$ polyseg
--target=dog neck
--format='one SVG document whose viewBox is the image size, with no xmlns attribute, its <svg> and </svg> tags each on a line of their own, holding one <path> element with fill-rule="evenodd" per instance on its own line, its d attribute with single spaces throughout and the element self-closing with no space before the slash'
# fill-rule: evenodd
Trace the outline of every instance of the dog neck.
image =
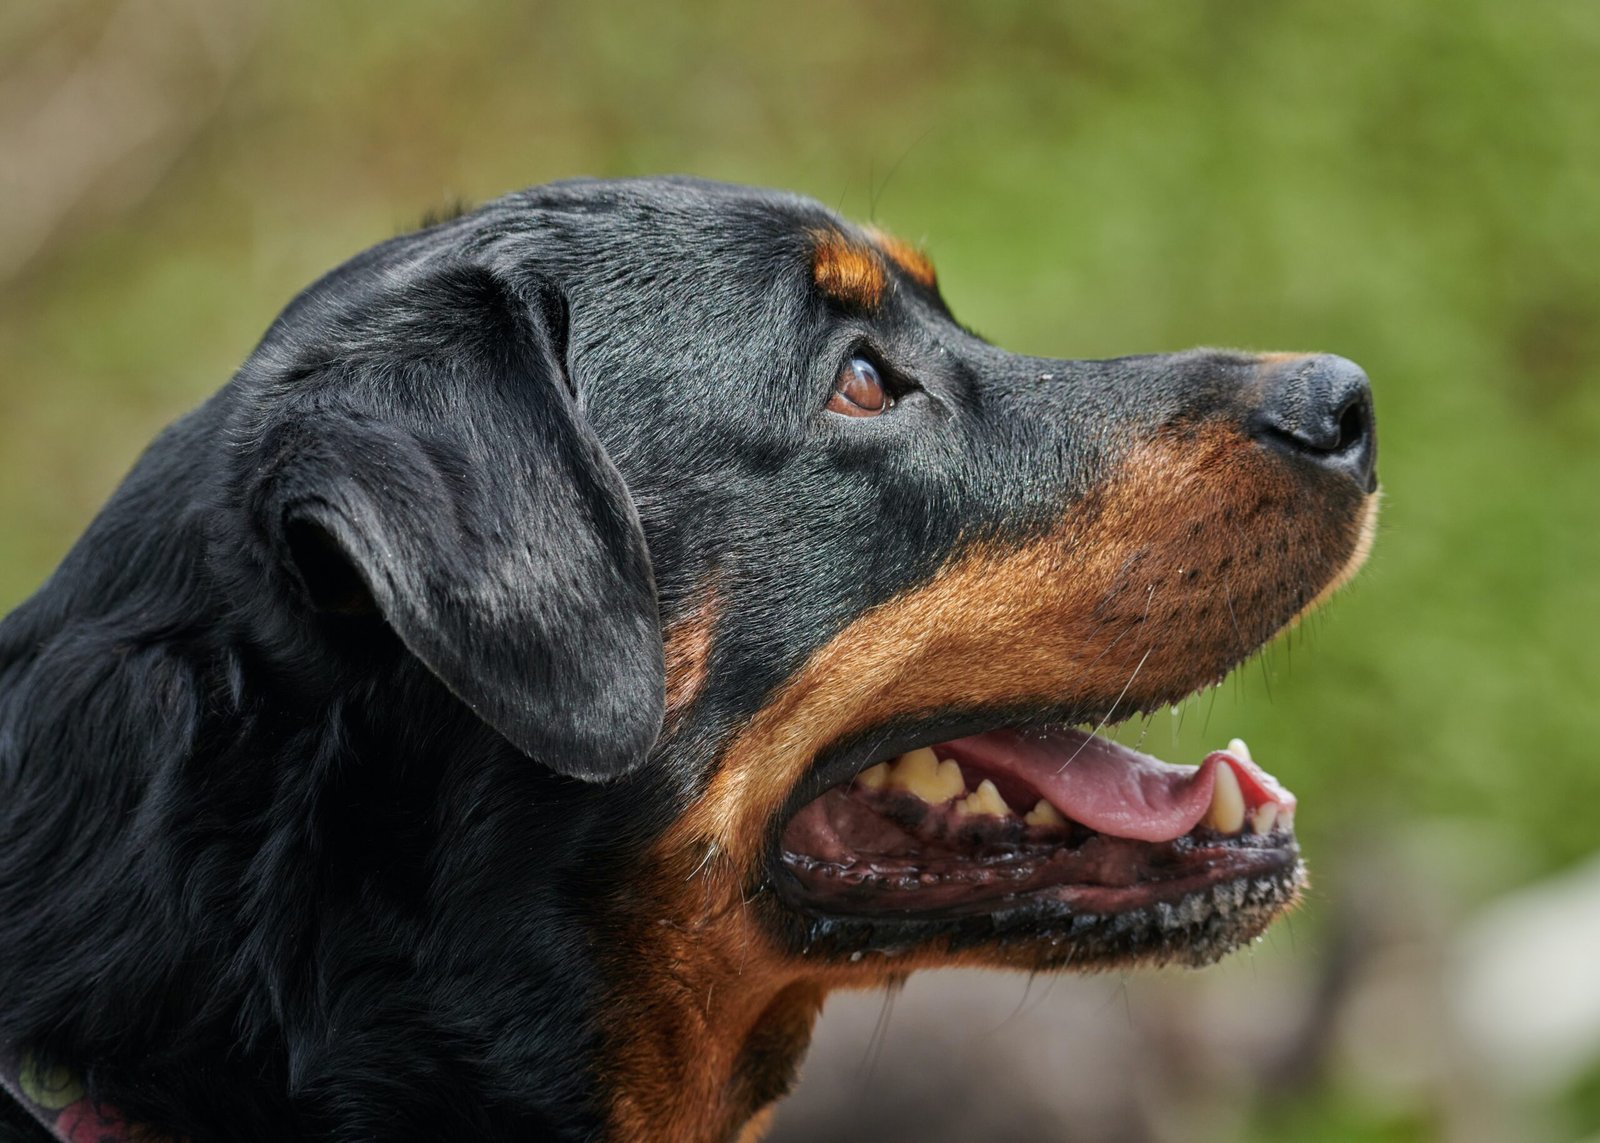
<svg viewBox="0 0 1600 1143">
<path fill-rule="evenodd" d="M 611 980 L 626 982 L 616 989 L 602 1020 L 612 1066 L 608 1074 L 613 1135 L 619 1139 L 665 1138 L 703 1141 L 756 1140 L 765 1128 L 771 1106 L 792 1088 L 825 997 L 834 983 L 825 971 L 803 964 L 782 950 L 757 917 L 759 903 L 744 902 L 732 880 L 707 869 L 688 877 L 673 863 L 647 879 L 654 891 L 644 894 L 612 946 Z"/>
</svg>

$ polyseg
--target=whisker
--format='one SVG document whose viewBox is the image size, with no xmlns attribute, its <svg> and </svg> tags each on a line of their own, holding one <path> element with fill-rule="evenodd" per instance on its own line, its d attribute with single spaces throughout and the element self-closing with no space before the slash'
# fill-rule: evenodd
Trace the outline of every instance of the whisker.
<svg viewBox="0 0 1600 1143">
<path fill-rule="evenodd" d="M 899 988 L 898 984 L 892 984 L 885 989 L 884 1002 L 881 1008 L 872 1034 L 863 1057 L 863 1072 L 862 1079 L 864 1083 L 870 1082 L 887 1040 L 888 1030 Z"/>
<path fill-rule="evenodd" d="M 1154 648 L 1147 649 L 1126 683 L 1106 714 L 1088 737 L 1079 746 L 1067 760 L 1058 767 L 1057 774 L 1065 769 L 1100 731 L 1106 726 L 1111 716 L 1128 692 Z"/>
<path fill-rule="evenodd" d="M 705 855 L 697 867 L 686 877 L 686 881 L 692 881 L 704 871 L 716 855 L 718 846 L 714 843 L 708 847 Z"/>
</svg>

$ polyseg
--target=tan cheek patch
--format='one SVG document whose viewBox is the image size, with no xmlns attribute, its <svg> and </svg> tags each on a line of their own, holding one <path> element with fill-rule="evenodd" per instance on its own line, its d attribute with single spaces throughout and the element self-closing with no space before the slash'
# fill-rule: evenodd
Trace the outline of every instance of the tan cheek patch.
<svg viewBox="0 0 1600 1143">
<path fill-rule="evenodd" d="M 1298 494 L 1283 472 L 1234 430 L 1217 427 L 1153 441 L 1130 454 L 1115 479 L 1073 511 L 1053 532 L 1010 551 L 981 546 L 963 553 L 926 584 L 868 612 L 814 653 L 798 674 L 752 719 L 725 752 L 707 792 L 663 839 L 659 856 L 714 853 L 744 871 L 756 858 L 768 823 L 819 752 L 895 715 L 958 707 L 1002 707 L 1030 701 L 1108 707 L 1120 694 L 1139 702 L 1170 701 L 1220 676 L 1295 615 L 1316 589 L 1338 573 L 1358 544 L 1363 514 L 1325 513 L 1326 524 L 1292 527 L 1281 507 Z"/>
<path fill-rule="evenodd" d="M 828 296 L 843 303 L 869 310 L 876 309 L 881 303 L 887 287 L 887 272 L 877 252 L 871 247 L 857 244 L 836 230 L 815 231 L 812 265 L 813 278 L 819 288 Z"/>
<path fill-rule="evenodd" d="M 620 982 L 607 1020 L 613 1126 L 619 1137 L 718 1138 L 732 1136 L 779 1084 L 786 1060 L 797 1060 L 827 990 L 885 983 L 890 967 L 798 960 L 765 928 L 757 901 L 745 899 L 774 815 L 821 750 L 897 714 L 953 706 L 1005 705 L 1024 700 L 1109 702 L 1136 682 L 1135 692 L 1187 688 L 1219 675 L 1357 558 L 1370 508 L 1356 500 L 1314 514 L 1324 525 L 1306 523 L 1304 487 L 1233 429 L 1216 427 L 1160 439 L 1133 450 L 1110 482 L 1075 508 L 1049 533 L 1014 548 L 978 547 L 957 555 L 932 580 L 863 615 L 819 649 L 727 746 L 707 789 L 652 851 L 604 948 L 610 979 Z M 703 680 L 716 593 L 707 590 L 699 608 L 674 622 L 668 636 L 674 710 Z M 892 962 L 895 975 L 921 967 L 970 965 L 1036 967 L 1039 952 L 1025 942 L 952 952 L 936 943 Z"/>
<path fill-rule="evenodd" d="M 1154 693 L 1208 681 L 1359 564 L 1370 534 L 1375 499 L 1307 506 L 1305 490 L 1233 429 L 1213 426 L 1162 438 L 1133 450 L 1114 479 L 1071 511 L 1051 533 L 1015 548 L 978 547 L 958 555 L 929 582 L 865 614 L 819 649 L 726 748 L 708 789 L 654 849 L 603 952 L 617 989 L 607 1023 L 613 1128 L 619 1138 L 719 1138 L 732 1136 L 755 1113 L 786 1058 L 798 1059 L 827 990 L 886 984 L 889 968 L 800 961 L 776 942 L 745 895 L 771 820 L 818 753 L 851 734 L 900 713 L 960 704 L 1005 704 L 1027 699 L 1105 701 L 1131 686 Z M 717 596 L 708 588 L 700 605 L 668 628 L 669 709 L 692 705 L 705 677 Z M 953 952 L 934 944 L 893 962 L 895 977 L 918 968 L 967 965 L 1037 967 L 1038 951 L 1025 943 Z M 743 1137 L 760 1133 L 759 1118 Z"/>
</svg>

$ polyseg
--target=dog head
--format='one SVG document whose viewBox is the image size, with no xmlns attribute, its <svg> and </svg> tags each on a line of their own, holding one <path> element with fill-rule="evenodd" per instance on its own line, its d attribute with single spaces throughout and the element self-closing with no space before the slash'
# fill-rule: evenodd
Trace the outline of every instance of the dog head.
<svg viewBox="0 0 1600 1143">
<path fill-rule="evenodd" d="M 255 447 L 244 499 L 314 607 L 375 608 L 411 654 L 537 767 L 638 792 L 631 801 L 672 812 L 618 813 L 620 831 L 643 842 L 607 898 L 612 1003 L 694 1042 L 715 1013 L 677 1011 L 684 976 L 738 993 L 741 975 L 762 979 L 714 1048 L 737 1074 L 768 1027 L 803 1023 L 825 988 L 879 982 L 919 965 L 961 962 L 1031 968 L 1213 958 L 1253 936 L 1294 899 L 1301 877 L 1289 796 L 1238 752 L 1179 773 L 1062 727 L 1102 727 L 1210 686 L 1350 574 L 1364 557 L 1374 512 L 1373 431 L 1365 378 L 1340 358 L 1203 351 L 1102 361 L 1045 360 L 1002 352 L 958 324 L 942 302 L 931 263 L 911 247 L 796 198 L 688 181 L 562 185 L 518 196 L 352 265 L 290 307 L 247 372 Z M 622 1037 L 619 1098 L 638 1129 L 695 1090 L 690 1057 L 666 1058 L 634 1035 Z"/>
<path fill-rule="evenodd" d="M 1174 768 L 1085 734 L 1211 686 L 1355 571 L 1375 514 L 1373 424 L 1365 377 L 1342 358 L 1207 351 L 1095 361 L 1039 359 L 1001 351 L 956 322 L 922 253 L 798 197 L 685 180 L 560 184 L 523 193 L 369 251 L 315 284 L 286 308 L 234 381 L 164 447 L 204 449 L 205 622 L 233 651 L 209 684 L 235 696 L 222 718 L 276 744 L 240 751 L 268 768 L 206 780 L 262 791 L 343 783 L 345 815 L 282 810 L 307 839 L 301 864 L 335 863 L 360 901 L 426 898 L 439 972 L 489 973 L 514 1008 L 518 957 L 569 972 L 586 1038 L 574 1054 L 619 1134 L 718 1138 L 784 1090 L 826 990 L 883 983 L 923 965 L 974 964 L 1036 969 L 1156 961 L 1206 962 L 1253 936 L 1294 899 L 1302 879 L 1289 796 L 1240 749 Z M 311 739 L 321 752 L 304 770 L 285 751 Z M 242 793 L 225 800 L 235 821 L 255 820 Z"/>
</svg>

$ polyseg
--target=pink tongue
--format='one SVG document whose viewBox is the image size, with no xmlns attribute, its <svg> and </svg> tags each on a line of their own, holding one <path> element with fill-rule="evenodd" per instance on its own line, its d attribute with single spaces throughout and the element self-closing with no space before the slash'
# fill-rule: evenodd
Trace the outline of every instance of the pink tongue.
<svg viewBox="0 0 1600 1143">
<path fill-rule="evenodd" d="M 1157 842 L 1171 840 L 1190 832 L 1204 816 L 1210 806 L 1218 765 L 1231 765 L 1239 781 L 1248 813 L 1270 800 L 1292 811 L 1296 799 L 1271 776 L 1251 762 L 1224 751 L 1213 752 L 1197 767 L 1171 765 L 1110 741 L 1076 730 L 1025 732 L 1002 730 L 943 743 L 937 753 L 985 769 L 1012 775 L 1036 790 L 1063 814 L 1099 832 L 1126 839 Z"/>
</svg>

